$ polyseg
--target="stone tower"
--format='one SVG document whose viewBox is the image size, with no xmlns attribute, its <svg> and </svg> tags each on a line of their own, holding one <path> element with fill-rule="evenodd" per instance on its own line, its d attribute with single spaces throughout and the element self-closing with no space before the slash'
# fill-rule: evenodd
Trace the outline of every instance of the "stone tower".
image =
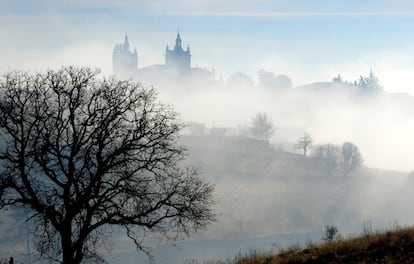
<svg viewBox="0 0 414 264">
<path fill-rule="evenodd" d="M 129 43 L 127 34 L 125 37 L 124 43 L 116 45 L 113 51 L 112 61 L 113 63 L 113 74 L 118 77 L 125 78 L 129 78 L 134 75 L 137 70 L 138 62 L 137 52 L 135 48 L 133 52 L 129 50 Z"/>
<path fill-rule="evenodd" d="M 178 31 L 177 35 L 174 49 L 169 49 L 168 44 L 166 48 L 165 61 L 165 65 L 170 68 L 174 68 L 179 70 L 181 71 L 185 70 L 189 70 L 191 67 L 191 57 L 190 48 L 188 45 L 185 51 L 182 47 L 182 42 L 180 34 Z"/>
</svg>

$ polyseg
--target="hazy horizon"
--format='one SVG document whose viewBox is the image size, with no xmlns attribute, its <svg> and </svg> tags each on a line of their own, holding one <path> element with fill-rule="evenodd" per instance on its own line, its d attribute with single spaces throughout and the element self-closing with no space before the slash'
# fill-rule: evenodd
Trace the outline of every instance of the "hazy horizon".
<svg viewBox="0 0 414 264">
<path fill-rule="evenodd" d="M 169 247 L 149 234 L 150 245 L 154 245 L 158 263 L 191 263 L 190 258 L 232 258 L 238 253 L 257 247 L 274 249 L 274 243 L 308 242 L 312 239 L 319 241 L 324 226 L 328 224 L 338 225 L 344 235 L 356 233 L 368 223 L 375 229 L 385 229 L 391 223 L 412 224 L 414 220 L 411 203 L 413 198 L 414 174 L 413 154 L 414 142 L 414 1 L 404 0 L 348 0 L 230 0 L 226 1 L 210 0 L 130 0 L 16 1 L 2 0 L 0 4 L 0 76 L 12 70 L 46 71 L 72 65 L 99 68 L 102 76 L 112 76 L 112 57 L 115 45 L 122 43 L 127 33 L 131 50 L 138 50 L 138 69 L 165 63 L 166 47 L 173 48 L 178 30 L 185 50 L 188 44 L 191 50 L 191 65 L 214 72 L 215 82 L 209 79 L 209 72 L 198 70 L 176 82 L 171 76 L 177 77 L 170 68 L 155 67 L 163 73 L 148 71 L 139 77 L 145 87 L 155 87 L 161 102 L 171 105 L 182 122 L 196 122 L 202 129 L 216 127 L 218 132 L 231 131 L 230 136 L 216 136 L 207 132 L 203 136 L 185 135 L 177 140 L 188 148 L 187 162 L 200 169 L 201 176 L 214 185 L 218 221 L 185 242 L 177 242 L 184 250 Z M 6 234 L 0 241 L 0 257 L 14 255 L 19 260 L 30 256 L 30 234 L 30 221 L 26 221 L 23 211 L 0 211 L 0 229 Z M 115 240 L 109 246 L 113 254 L 104 254 L 111 262 L 136 263 L 141 253 L 116 229 L 107 236 Z M 314 145 L 333 144 L 330 153 L 323 157 L 305 156 L 295 145 L 306 132 L 312 136 Z M 252 119 L 257 113 L 264 113 L 274 125 L 274 133 L 268 138 L 253 138 L 251 131 Z M 353 142 L 365 161 L 347 170 L 343 142 Z M 375 75 L 380 83 L 373 89 L 363 81 Z M 340 74 L 345 82 L 332 80 Z M 185 73 L 191 72 L 186 65 Z M 353 83 L 360 79 L 362 84 Z"/>
<path fill-rule="evenodd" d="M 84 65 L 101 68 L 104 74 L 112 74 L 111 56 L 114 45 L 122 41 L 125 33 L 129 35 L 131 46 L 137 48 L 140 67 L 163 63 L 166 44 L 172 47 L 178 27 L 182 33 L 183 44 L 191 46 L 193 65 L 215 69 L 217 78 L 227 79 L 235 72 L 242 72 L 257 80 L 256 72 L 262 69 L 291 77 L 294 87 L 318 81 L 328 81 L 340 73 L 346 80 L 354 80 L 367 73 L 372 69 L 379 77 L 385 91 L 414 94 L 410 83 L 414 83 L 414 75 L 410 74 L 414 69 L 413 27 L 414 17 L 414 4 L 409 1 L 359 1 L 331 1 L 327 3 L 321 0 L 307 1 L 212 1 L 129 1 L 76 1 L 55 3 L 49 0 L 44 0 L 33 2 L 24 0 L 17 2 L 3 1 L 0 5 L 0 32 L 4 41 L 0 42 L 1 72 L 11 69 L 31 69 L 38 70 L 66 65 Z"/>
</svg>

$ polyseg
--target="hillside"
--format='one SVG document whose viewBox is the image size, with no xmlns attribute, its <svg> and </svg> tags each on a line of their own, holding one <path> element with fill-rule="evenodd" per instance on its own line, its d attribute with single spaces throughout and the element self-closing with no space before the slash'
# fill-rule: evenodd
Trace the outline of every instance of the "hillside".
<svg viewBox="0 0 414 264">
<path fill-rule="evenodd" d="M 210 226 L 208 230 L 176 242 L 177 247 L 150 240 L 147 245 L 153 247 L 155 263 L 182 263 L 190 259 L 217 261 L 232 258 L 240 252 L 243 254 L 251 249 L 261 252 L 275 252 L 279 248 L 285 248 L 292 244 L 306 245 L 308 241 L 321 241 L 324 225 L 336 225 L 343 234 L 356 234 L 360 232 L 364 222 L 371 221 L 373 228 L 383 228 L 396 221 L 402 225 L 414 223 L 412 207 L 414 184 L 414 177 L 409 177 L 407 172 L 386 171 L 363 167 L 349 175 L 345 176 L 339 171 L 327 171 L 323 163 L 311 158 L 306 158 L 299 153 L 286 152 L 283 147 L 254 139 L 234 136 L 181 136 L 181 143 L 188 148 L 188 163 L 200 168 L 202 176 L 215 185 L 217 204 L 218 222 Z M 0 245 L 0 257 L 19 256 L 25 253 L 26 228 L 23 213 L 10 211 L 0 214 L 0 233 L 4 234 Z M 144 254 L 137 254 L 134 246 L 127 242 L 126 237 L 116 233 L 113 236 L 115 246 L 109 258 L 111 263 L 146 263 L 148 259 Z"/>
<path fill-rule="evenodd" d="M 287 152 L 280 148 L 255 140 L 232 136 L 184 136 L 181 141 L 189 148 L 189 162 L 201 168 L 203 176 L 215 184 L 218 202 L 217 209 L 220 215 L 218 223 L 212 226 L 208 233 L 214 237 L 243 236 L 260 236 L 283 232 L 308 232 L 319 231 L 327 224 L 335 224 L 346 233 L 358 233 L 364 221 L 370 220 L 376 228 L 382 228 L 396 221 L 403 225 L 412 223 L 414 219 L 409 201 L 413 199 L 413 182 L 407 172 L 389 171 L 363 167 L 346 176 L 338 169 L 330 171 L 324 162 L 310 157 L 306 158 L 300 154 Z"/>
<path fill-rule="evenodd" d="M 414 227 L 408 228 L 395 228 L 391 231 L 373 233 L 350 239 L 328 242 L 316 245 L 310 245 L 304 248 L 294 247 L 286 250 L 282 250 L 278 255 L 261 255 L 236 259 L 235 263 L 240 264 L 296 264 L 305 263 L 309 264 L 313 263 L 322 264 L 365 264 L 369 263 L 404 264 L 409 264 L 414 263 Z"/>
<path fill-rule="evenodd" d="M 189 160 L 202 168 L 204 176 L 216 184 L 217 194 L 219 198 L 218 210 L 220 214 L 219 222 L 210 229 L 209 234 L 215 234 L 218 239 L 233 238 L 231 243 L 239 245 L 241 241 L 256 238 L 254 242 L 235 251 L 230 245 L 223 246 L 223 250 L 235 256 L 238 251 L 253 258 L 236 257 L 235 264 L 336 263 L 414 263 L 414 228 L 393 228 L 390 232 L 374 233 L 355 238 L 322 244 L 314 244 L 322 241 L 324 225 L 336 225 L 345 236 L 349 234 L 368 233 L 364 224 L 368 222 L 376 229 L 384 230 L 393 226 L 412 224 L 414 220 L 411 203 L 413 199 L 414 182 L 411 176 L 406 172 L 376 169 L 363 166 L 349 175 L 343 175 L 340 170 L 327 171 L 324 163 L 319 160 L 296 153 L 284 151 L 282 147 L 253 139 L 231 136 L 186 136 L 181 139 L 189 150 Z M 295 246 L 289 247 L 276 237 L 269 236 L 277 232 L 289 234 L 301 232 L 302 236 L 289 241 Z M 275 252 L 281 248 L 289 248 L 276 255 L 258 255 L 257 252 Z M 265 244 L 261 237 L 272 237 Z"/>
</svg>

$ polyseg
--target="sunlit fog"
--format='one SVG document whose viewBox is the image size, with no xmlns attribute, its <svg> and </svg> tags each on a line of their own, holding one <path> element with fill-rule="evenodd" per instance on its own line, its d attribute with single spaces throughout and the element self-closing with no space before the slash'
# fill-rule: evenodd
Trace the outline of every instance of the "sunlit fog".
<svg viewBox="0 0 414 264">
<path fill-rule="evenodd" d="M 130 80 L 157 91 L 157 100 L 175 111 L 182 127 L 176 143 L 186 148 L 184 164 L 194 166 L 205 181 L 214 185 L 214 210 L 218 218 L 205 229 L 181 237 L 173 243 L 147 231 L 144 241 L 155 263 L 188 263 L 192 261 L 227 260 L 253 249 L 265 252 L 275 252 L 292 244 L 321 241 L 324 225 L 338 226 L 344 237 L 360 233 L 364 225 L 380 230 L 399 225 L 412 225 L 414 221 L 412 201 L 414 197 L 414 4 L 409 1 L 347 1 L 271 1 L 101 1 L 76 1 L 61 3 L 45 0 L 33 2 L 25 1 L 3 1 L 0 5 L 0 71 L 3 76 L 12 70 L 27 71 L 34 74 L 69 66 L 99 68 L 99 79 Z M 28 220 L 30 209 L 18 207 L 0 212 L 0 258 L 14 257 L 20 263 L 47 263 L 37 259 L 39 253 L 33 242 L 35 222 Z M 110 242 L 99 250 L 108 263 L 146 263 L 152 258 L 137 249 L 124 232 L 115 228 L 111 231 Z"/>
</svg>

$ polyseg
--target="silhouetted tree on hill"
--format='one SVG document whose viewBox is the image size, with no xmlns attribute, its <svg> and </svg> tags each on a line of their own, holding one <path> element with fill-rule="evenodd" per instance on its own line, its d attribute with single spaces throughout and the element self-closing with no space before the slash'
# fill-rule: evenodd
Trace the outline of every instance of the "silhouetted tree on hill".
<svg viewBox="0 0 414 264">
<path fill-rule="evenodd" d="M 332 78 L 333 83 L 334 82 L 343 83 L 344 81 L 343 76 L 342 78 L 341 74 L 338 74 L 336 77 Z"/>
<path fill-rule="evenodd" d="M 303 136 L 300 138 L 299 139 L 296 145 L 296 148 L 301 149 L 303 150 L 303 154 L 306 158 L 309 150 L 312 146 L 313 142 L 312 136 L 309 133 L 305 132 Z"/>
<path fill-rule="evenodd" d="M 251 135 L 255 138 L 262 140 L 267 140 L 270 138 L 274 131 L 274 126 L 269 116 L 265 113 L 258 112 L 252 119 L 252 123 L 250 129 Z"/>
<path fill-rule="evenodd" d="M 324 228 L 324 238 L 323 236 L 322 240 L 329 242 L 337 241 L 342 239 L 342 236 L 337 226 L 331 225 L 325 225 Z"/>
<path fill-rule="evenodd" d="M 361 155 L 358 147 L 354 144 L 350 142 L 346 142 L 342 144 L 341 157 L 341 166 L 343 171 L 345 175 L 347 175 L 354 170 L 362 165 L 363 161 L 362 155 Z"/>
<path fill-rule="evenodd" d="M 380 85 L 378 77 L 374 74 L 372 70 L 371 69 L 368 77 L 366 77 L 360 76 L 359 80 L 355 82 L 356 85 L 366 92 L 376 92 L 382 90 L 382 86 Z"/>
<path fill-rule="evenodd" d="M 330 144 L 325 144 L 321 145 L 318 145 L 312 149 L 312 156 L 313 158 L 321 161 L 323 166 L 323 168 L 328 175 L 332 175 L 338 167 L 340 163 L 341 157 L 341 147 L 336 145 Z"/>
<path fill-rule="evenodd" d="M 22 207 L 30 210 L 30 217 L 35 223 L 35 242 L 38 252 L 51 260 L 67 264 L 76 264 L 85 261 L 104 262 L 98 253 L 98 249 L 110 235 L 113 225 L 124 231 L 140 251 L 145 249 L 143 242 L 146 232 L 158 232 L 164 238 L 171 239 L 204 228 L 216 218 L 212 209 L 213 199 L 212 195 L 213 187 L 199 178 L 196 170 L 190 167 L 184 168 L 180 166 L 186 151 L 175 143 L 181 125 L 177 120 L 175 112 L 157 102 L 155 91 L 151 89 L 144 89 L 140 84 L 129 81 L 98 79 L 98 71 L 89 69 L 68 67 L 57 71 L 49 71 L 45 74 L 30 74 L 22 72 L 9 72 L 0 84 L 0 158 L 2 169 L 0 176 L 0 209 L 9 206 Z"/>
<path fill-rule="evenodd" d="M 354 143 L 346 142 L 341 145 L 343 146 L 330 144 L 319 145 L 313 148 L 312 157 L 316 159 L 321 161 L 325 169 L 328 174 L 332 174 L 336 169 L 342 170 L 343 174 L 347 175 L 362 165 L 363 159 L 358 147 Z"/>
</svg>

